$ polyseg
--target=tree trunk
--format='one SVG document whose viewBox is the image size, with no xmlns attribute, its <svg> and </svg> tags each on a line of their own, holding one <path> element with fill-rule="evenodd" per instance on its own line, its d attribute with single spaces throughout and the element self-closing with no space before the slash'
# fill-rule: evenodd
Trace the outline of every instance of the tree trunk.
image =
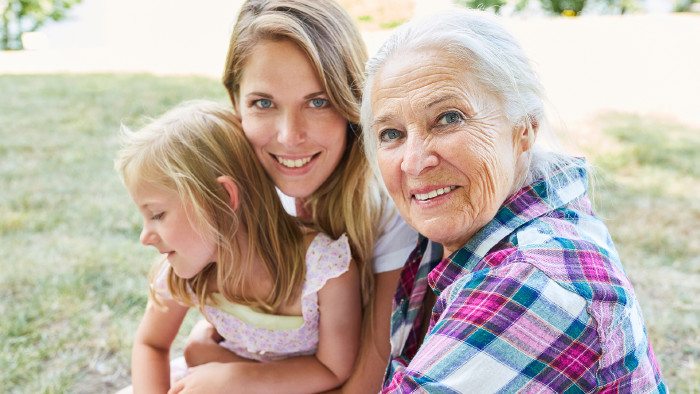
<svg viewBox="0 0 700 394">
<path fill-rule="evenodd" d="M 9 49 L 9 28 L 8 23 L 9 25 L 8 15 L 7 15 L 10 10 L 10 6 L 9 3 L 2 15 L 2 26 L 0 46 L 0 50 L 4 50 Z"/>
</svg>

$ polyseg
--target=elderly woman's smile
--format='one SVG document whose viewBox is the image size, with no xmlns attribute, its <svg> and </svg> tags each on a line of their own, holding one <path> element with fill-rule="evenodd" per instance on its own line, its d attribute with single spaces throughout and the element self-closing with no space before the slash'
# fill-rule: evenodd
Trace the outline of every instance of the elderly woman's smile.
<svg viewBox="0 0 700 394">
<path fill-rule="evenodd" d="M 379 71 L 374 81 L 371 105 L 373 114 L 372 130 L 378 142 L 378 163 L 388 190 L 405 219 L 415 228 L 430 239 L 444 244 L 445 256 L 465 244 L 475 232 L 492 219 L 498 209 L 509 195 L 520 186 L 514 174 L 521 173 L 523 152 L 527 149 L 527 138 L 519 138 L 528 131 L 523 127 L 513 127 L 503 114 L 501 106 L 495 96 L 485 94 L 462 63 L 437 50 L 403 52 L 390 57 Z"/>
</svg>

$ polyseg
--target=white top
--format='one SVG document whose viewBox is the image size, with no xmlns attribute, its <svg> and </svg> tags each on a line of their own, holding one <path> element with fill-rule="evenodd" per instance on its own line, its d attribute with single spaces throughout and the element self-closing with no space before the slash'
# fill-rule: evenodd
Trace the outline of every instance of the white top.
<svg viewBox="0 0 700 394">
<path fill-rule="evenodd" d="M 389 200 L 389 204 L 382 219 L 383 231 L 379 236 L 374 248 L 373 263 L 374 274 L 399 269 L 403 266 L 412 250 L 416 247 L 418 233 L 407 224 L 396 209 L 393 201 Z M 277 188 L 278 194 L 285 209 L 290 214 L 296 216 L 296 208 L 294 198 L 286 195 Z"/>
</svg>

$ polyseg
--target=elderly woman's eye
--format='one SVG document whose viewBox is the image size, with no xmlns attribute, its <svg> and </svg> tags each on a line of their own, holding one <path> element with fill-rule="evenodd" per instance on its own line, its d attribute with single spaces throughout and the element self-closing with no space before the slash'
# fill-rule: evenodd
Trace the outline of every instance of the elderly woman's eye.
<svg viewBox="0 0 700 394">
<path fill-rule="evenodd" d="M 443 125 L 454 123 L 458 122 L 462 120 L 462 115 L 458 112 L 453 112 L 455 111 L 451 112 L 448 112 L 444 114 L 441 115 L 438 119 L 438 124 Z"/>
<path fill-rule="evenodd" d="M 393 129 L 388 129 L 383 131 L 382 131 L 379 136 L 380 137 L 380 141 L 392 141 L 397 139 L 401 137 L 401 133 L 397 130 Z"/>
<path fill-rule="evenodd" d="M 253 100 L 253 105 L 259 108 L 261 108 L 263 109 L 272 107 L 272 101 L 268 99 L 259 99 L 254 101 Z"/>
</svg>

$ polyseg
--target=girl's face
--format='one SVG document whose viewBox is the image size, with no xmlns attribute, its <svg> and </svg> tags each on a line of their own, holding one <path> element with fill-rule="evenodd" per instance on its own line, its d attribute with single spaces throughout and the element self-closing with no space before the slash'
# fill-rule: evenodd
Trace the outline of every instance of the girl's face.
<svg viewBox="0 0 700 394">
<path fill-rule="evenodd" d="M 195 228 L 188 218 L 188 208 L 184 206 L 180 198 L 174 193 L 147 183 L 141 183 L 128 190 L 143 217 L 143 227 L 140 237 L 142 244 L 155 247 L 162 254 L 166 254 L 169 262 L 178 276 L 185 279 L 191 278 L 200 272 L 210 263 L 217 259 L 217 246 L 215 242 L 202 236 L 203 232 Z"/>
<path fill-rule="evenodd" d="M 290 41 L 272 41 L 264 40 L 257 44 L 244 66 L 239 95 L 236 99 L 236 108 L 241 117 L 243 129 L 264 168 L 278 188 L 287 195 L 298 198 L 306 198 L 322 185 L 337 166 L 345 149 L 347 121 L 331 105 L 328 96 L 305 53 Z"/>
</svg>

